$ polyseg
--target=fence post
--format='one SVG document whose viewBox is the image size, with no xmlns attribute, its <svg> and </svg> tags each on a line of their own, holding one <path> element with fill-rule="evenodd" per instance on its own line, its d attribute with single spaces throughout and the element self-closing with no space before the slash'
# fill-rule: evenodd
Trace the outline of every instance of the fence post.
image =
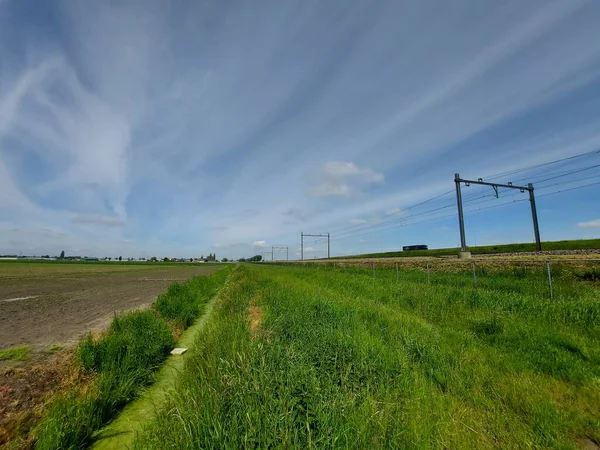
<svg viewBox="0 0 600 450">
<path fill-rule="evenodd" d="M 472 265 L 473 276 L 473 280 L 474 288 L 478 287 L 477 286 L 477 279 L 475 266 L 475 262 L 473 262 Z"/>
<path fill-rule="evenodd" d="M 396 276 L 398 282 L 399 280 L 399 273 L 398 264 L 396 261 Z"/>
<path fill-rule="evenodd" d="M 373 262 L 372 264 L 373 278 L 375 278 L 375 263 Z"/>
<path fill-rule="evenodd" d="M 430 267 L 428 262 L 426 267 L 427 279 L 427 283 L 430 284 Z"/>
<path fill-rule="evenodd" d="M 549 286 L 550 298 L 552 301 L 554 298 L 553 290 L 551 272 L 549 259 L 546 262 L 547 272 L 548 282 Z"/>
</svg>

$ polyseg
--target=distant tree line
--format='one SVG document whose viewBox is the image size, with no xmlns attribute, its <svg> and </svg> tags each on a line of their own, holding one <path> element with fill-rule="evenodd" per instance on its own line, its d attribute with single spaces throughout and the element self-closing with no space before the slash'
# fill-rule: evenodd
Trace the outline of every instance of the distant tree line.
<svg viewBox="0 0 600 450">
<path fill-rule="evenodd" d="M 242 262 L 260 262 L 262 259 L 262 255 L 256 255 L 250 258 L 240 258 L 239 261 Z"/>
</svg>

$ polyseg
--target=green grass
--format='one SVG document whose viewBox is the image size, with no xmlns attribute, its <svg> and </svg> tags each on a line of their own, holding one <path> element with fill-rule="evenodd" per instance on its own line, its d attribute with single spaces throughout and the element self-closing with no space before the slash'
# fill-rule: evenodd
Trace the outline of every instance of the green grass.
<svg viewBox="0 0 600 450">
<path fill-rule="evenodd" d="M 420 271 L 407 271 L 398 282 L 394 270 L 379 270 L 375 279 L 370 270 L 345 270 L 334 267 L 285 267 L 246 265 L 237 270 L 227 289 L 221 291 L 211 322 L 201 331 L 168 405 L 161 409 L 134 443 L 137 449 L 248 448 L 577 448 L 577 442 L 600 442 L 600 310 L 597 285 L 560 274 L 555 282 L 562 295 L 551 303 L 542 289 L 543 273 L 517 274 L 507 271 L 483 276 L 475 290 L 469 273 L 447 273 L 428 285 Z M 249 312 L 259 309 L 261 318 L 259 330 L 251 333 Z"/>
<path fill-rule="evenodd" d="M 372 258 L 428 256 L 456 256 L 461 249 L 457 248 L 449 248 L 411 251 L 398 251 L 357 255 L 338 257 L 336 258 Z M 466 249 L 474 254 L 516 253 L 527 252 L 536 252 L 535 243 L 530 243 L 504 244 L 485 246 L 468 246 Z M 544 251 L 557 250 L 569 250 L 596 249 L 600 249 L 600 239 L 583 239 L 581 240 L 573 240 L 551 241 L 542 242 L 542 248 Z"/>
<path fill-rule="evenodd" d="M 192 324 L 202 311 L 206 304 L 197 302 L 197 297 L 208 298 L 214 296 L 215 288 L 222 285 L 226 276 L 229 272 L 225 270 L 221 270 L 210 277 L 196 277 L 183 284 L 175 283 L 170 286 L 165 294 L 159 296 L 153 307 L 166 319 L 175 321 L 177 325 L 185 329 Z"/>
<path fill-rule="evenodd" d="M 50 409 L 47 417 L 40 427 L 36 447 L 40 449 L 77 448 L 88 443 L 94 431 L 98 429 L 118 412 L 127 403 L 133 399 L 140 386 L 148 385 L 152 378 L 152 374 L 175 344 L 172 331 L 165 322 L 152 311 L 137 311 L 116 317 L 109 330 L 96 343 L 90 335 L 78 346 L 77 357 L 86 373 L 97 375 L 88 391 L 81 395 L 77 393 L 70 393 L 55 403 Z"/>
<path fill-rule="evenodd" d="M 149 310 L 131 312 L 115 317 L 109 329 L 96 340 L 89 334 L 79 345 L 76 352 L 77 363 L 88 379 L 80 386 L 56 398 L 47 411 L 36 431 L 35 449 L 75 449 L 85 447 L 93 441 L 95 433 L 110 421 L 128 403 L 138 396 L 141 390 L 153 381 L 155 372 L 175 345 L 174 330 L 169 321 L 187 324 L 190 317 L 190 305 L 193 304 L 194 318 L 201 312 L 204 306 L 224 281 L 228 271 L 223 269 L 209 277 L 195 277 L 185 284 L 165 294 L 168 298 L 169 314 L 163 315 L 161 307 L 156 306 Z M 177 309 L 177 302 L 187 305 Z"/>
<path fill-rule="evenodd" d="M 0 361 L 8 360 L 19 361 L 24 361 L 29 359 L 31 351 L 32 351 L 31 347 L 24 345 L 16 346 L 6 349 L 0 350 Z"/>
</svg>

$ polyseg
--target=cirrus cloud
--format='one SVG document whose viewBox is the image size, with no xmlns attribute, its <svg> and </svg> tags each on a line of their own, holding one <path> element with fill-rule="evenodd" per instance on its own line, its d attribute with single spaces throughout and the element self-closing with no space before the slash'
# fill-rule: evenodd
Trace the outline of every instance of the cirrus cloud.
<svg viewBox="0 0 600 450">
<path fill-rule="evenodd" d="M 75 217 L 71 220 L 73 224 L 90 225 L 95 225 L 109 227 L 124 227 L 128 224 L 125 221 L 117 217 L 94 216 L 86 215 L 80 215 Z"/>
<path fill-rule="evenodd" d="M 319 172 L 317 184 L 309 189 L 309 195 L 313 197 L 348 197 L 361 192 L 374 184 L 381 184 L 385 182 L 385 176 L 381 173 L 375 171 L 369 168 L 361 168 L 353 162 L 339 161 L 330 161 L 323 164 Z"/>
</svg>

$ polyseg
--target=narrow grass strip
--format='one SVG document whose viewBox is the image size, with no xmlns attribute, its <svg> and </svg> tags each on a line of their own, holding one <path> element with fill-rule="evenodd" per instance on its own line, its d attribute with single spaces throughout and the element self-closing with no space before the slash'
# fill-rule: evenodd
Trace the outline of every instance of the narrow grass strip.
<svg viewBox="0 0 600 450">
<path fill-rule="evenodd" d="M 138 399 L 128 405 L 117 418 L 95 436 L 95 442 L 92 448 L 99 450 L 130 448 L 137 433 L 141 430 L 144 421 L 153 416 L 155 410 L 163 405 L 169 392 L 173 389 L 177 377 L 181 372 L 190 352 L 179 355 L 170 356 L 159 371 L 156 377 L 156 382 L 149 387 Z M 218 295 L 217 293 L 205 307 L 203 315 L 191 326 L 185 331 L 178 342 L 177 347 L 191 347 L 197 334 L 201 331 L 209 319 Z"/>
</svg>

